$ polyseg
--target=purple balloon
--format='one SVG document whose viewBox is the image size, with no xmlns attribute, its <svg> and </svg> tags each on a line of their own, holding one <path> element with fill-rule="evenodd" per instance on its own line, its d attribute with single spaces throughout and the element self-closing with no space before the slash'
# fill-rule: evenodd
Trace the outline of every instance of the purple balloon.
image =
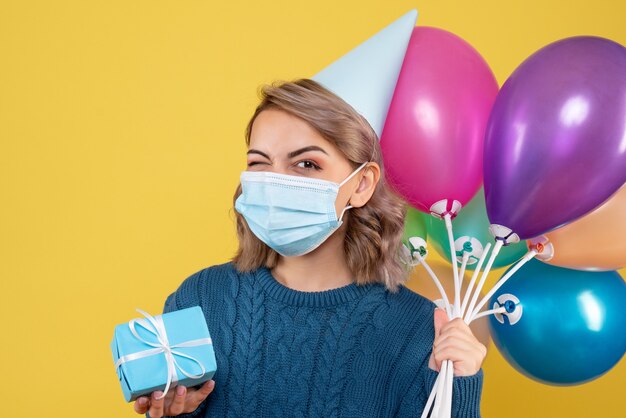
<svg viewBox="0 0 626 418">
<path fill-rule="evenodd" d="M 526 59 L 505 82 L 496 98 L 487 127 L 484 155 L 484 184 L 488 216 L 491 223 L 509 227 L 522 239 L 531 238 L 557 228 L 582 216 L 599 206 L 626 182 L 626 48 L 618 43 L 600 37 L 578 36 L 557 41 L 542 48 Z"/>
</svg>

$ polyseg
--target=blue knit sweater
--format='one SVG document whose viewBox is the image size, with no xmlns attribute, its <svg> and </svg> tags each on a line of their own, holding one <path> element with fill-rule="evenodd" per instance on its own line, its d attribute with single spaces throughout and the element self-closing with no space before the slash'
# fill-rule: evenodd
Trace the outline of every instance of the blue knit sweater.
<svg viewBox="0 0 626 418">
<path fill-rule="evenodd" d="M 232 262 L 204 268 L 184 280 L 177 290 L 168 296 L 164 308 L 164 313 L 197 305 L 203 310 L 214 345 L 217 364 L 214 389 L 197 410 L 180 417 L 419 417 L 438 374 L 427 366 L 434 338 L 433 303 L 403 286 L 398 293 L 391 293 L 381 284 L 358 285 L 354 283 L 335 289 L 316 292 L 304 292 L 288 288 L 274 278 L 268 268 L 262 267 L 251 273 L 237 273 Z M 475 376 L 454 378 L 452 417 L 480 417 L 480 400 L 483 378 L 482 368 Z"/>
</svg>

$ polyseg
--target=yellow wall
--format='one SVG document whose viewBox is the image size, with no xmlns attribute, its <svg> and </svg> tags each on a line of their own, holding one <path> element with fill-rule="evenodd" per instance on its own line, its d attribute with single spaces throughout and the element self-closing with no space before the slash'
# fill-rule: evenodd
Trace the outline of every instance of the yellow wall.
<svg viewBox="0 0 626 418">
<path fill-rule="evenodd" d="M 533 51 L 554 40 L 578 34 L 601 35 L 626 45 L 623 1 L 530 0 L 326 1 L 219 2 L 215 1 L 7 1 L 0 3 L 0 274 L 3 297 L 0 310 L 3 337 L 0 352 L 3 363 L 1 416 L 11 417 L 52 416 L 133 417 L 132 407 L 124 403 L 115 375 L 108 345 L 115 325 L 136 316 L 135 306 L 157 314 L 165 298 L 188 275 L 208 265 L 227 261 L 235 247 L 230 198 L 245 163 L 243 131 L 257 101 L 256 87 L 275 78 L 309 77 L 414 6 L 421 12 L 417 24 L 438 26 L 458 34 L 475 46 L 492 66 L 500 83 Z M 493 346 L 485 365 L 484 417 L 578 417 L 597 416 L 618 417 L 625 404 L 626 365 L 624 361 L 602 379 L 576 388 L 554 388 L 533 383 L 506 365 Z"/>
</svg>

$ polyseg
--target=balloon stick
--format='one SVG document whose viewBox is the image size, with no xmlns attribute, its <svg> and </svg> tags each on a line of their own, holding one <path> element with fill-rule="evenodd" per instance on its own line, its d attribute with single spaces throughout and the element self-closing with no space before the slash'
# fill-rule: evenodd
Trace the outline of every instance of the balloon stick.
<svg viewBox="0 0 626 418">
<path fill-rule="evenodd" d="M 500 287 L 516 272 L 525 264 L 537 255 L 538 251 L 534 248 L 527 252 L 525 256 L 516 263 L 516 265 L 507 272 L 490 290 L 482 299 L 476 307 L 472 313 L 470 318 L 470 322 L 473 320 L 480 310 Z"/>
<path fill-rule="evenodd" d="M 441 373 L 439 373 L 431 391 L 429 397 L 422 413 L 421 418 L 427 418 L 431 409 L 433 405 L 433 403 L 438 386 L 441 379 Z"/>
<path fill-rule="evenodd" d="M 484 311 L 483 311 L 474 316 L 472 320 L 473 321 L 479 318 L 490 315 L 490 314 L 501 313 L 506 313 L 507 311 L 506 307 L 501 307 L 493 309 Z"/>
<path fill-rule="evenodd" d="M 441 417 L 441 404 L 443 400 L 443 394 L 445 387 L 445 377 L 447 372 L 448 366 L 448 361 L 444 361 L 441 366 L 439 373 L 440 377 L 437 387 L 437 391 L 435 399 L 435 403 L 432 416 L 437 417 Z"/>
<path fill-rule="evenodd" d="M 454 310 L 453 315 L 449 318 L 457 317 L 460 310 L 460 283 L 457 260 L 454 242 L 454 238 L 452 229 L 451 216 L 448 212 L 444 215 L 444 219 L 448 235 L 451 255 L 453 273 L 454 277 Z"/>
<path fill-rule="evenodd" d="M 455 248 L 455 243 L 450 213 L 445 213 L 444 219 L 448 236 L 451 256 L 454 279 L 454 309 L 453 314 L 448 318 L 452 319 L 460 316 L 461 310 L 460 302 L 461 297 L 460 295 L 462 276 L 459 275 L 456 253 Z M 451 413 L 452 394 L 453 386 L 453 378 L 454 368 L 451 360 L 447 360 L 443 363 L 447 365 L 446 371 L 442 370 L 439 374 L 443 374 L 443 380 L 441 384 L 443 399 L 442 410 L 439 416 L 450 417 Z M 464 260 L 462 269 L 464 272 L 468 257 L 464 255 Z M 437 399 L 440 399 L 439 392 Z"/>
<path fill-rule="evenodd" d="M 460 283 L 462 284 L 467 265 L 470 255 L 467 251 L 463 250 L 462 262 L 459 273 Z"/>
<path fill-rule="evenodd" d="M 488 262 L 486 267 L 482 274 L 478 284 L 474 292 L 466 314 L 464 320 L 468 324 L 470 323 L 471 315 L 472 313 L 479 295 L 483 287 L 488 274 L 495 260 L 495 259 L 503 245 L 503 240 L 497 240 Z"/>
<path fill-rule="evenodd" d="M 440 281 L 436 275 L 425 260 L 419 253 L 415 253 L 415 255 L 419 261 L 424 267 L 427 271 L 430 276 L 438 289 L 441 295 L 444 302 L 445 308 L 448 315 L 451 316 L 451 307 L 445 291 Z"/>
<path fill-rule="evenodd" d="M 491 243 L 487 243 L 480 258 L 476 267 L 466 290 L 463 302 L 461 308 L 461 317 L 465 315 L 465 311 L 475 283 L 479 273 L 485 260 L 488 253 L 491 248 Z"/>
<path fill-rule="evenodd" d="M 451 417 L 452 393 L 453 389 L 453 385 L 454 369 L 452 361 L 448 361 L 449 363 L 448 369 L 446 375 L 445 374 L 446 380 L 446 387 L 444 393 L 444 406 L 443 417 L 447 418 Z"/>
</svg>

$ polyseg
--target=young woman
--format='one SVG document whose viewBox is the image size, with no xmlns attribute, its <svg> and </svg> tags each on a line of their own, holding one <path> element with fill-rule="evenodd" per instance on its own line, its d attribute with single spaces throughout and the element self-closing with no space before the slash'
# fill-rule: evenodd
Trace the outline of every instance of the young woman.
<svg viewBox="0 0 626 418">
<path fill-rule="evenodd" d="M 164 416 L 201 417 L 419 417 L 434 383 L 442 359 L 452 359 L 454 367 L 453 417 L 479 417 L 483 374 L 481 366 L 486 350 L 460 318 L 452 321 L 430 301 L 403 286 L 409 274 L 399 258 L 406 205 L 385 183 L 379 140 L 371 127 L 348 103 L 313 80 L 303 79 L 263 86 L 261 100 L 246 130 L 248 168 L 242 174 L 234 198 L 239 248 L 231 261 L 202 269 L 186 279 L 165 301 L 164 313 L 197 305 L 202 306 L 214 344 L 218 368 L 213 380 L 195 388 L 177 387 L 158 401 L 161 391 L 135 401 L 135 411 L 156 418 Z"/>
</svg>

